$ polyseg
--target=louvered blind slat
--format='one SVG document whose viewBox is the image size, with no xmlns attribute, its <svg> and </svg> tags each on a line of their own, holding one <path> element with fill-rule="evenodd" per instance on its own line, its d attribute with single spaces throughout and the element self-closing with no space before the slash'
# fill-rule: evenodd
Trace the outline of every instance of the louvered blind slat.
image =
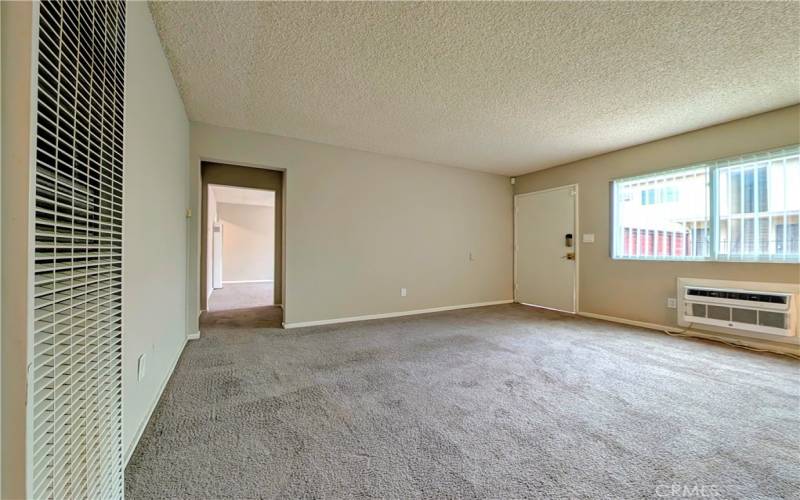
<svg viewBox="0 0 800 500">
<path fill-rule="evenodd" d="M 121 348 L 122 192 L 122 161 L 125 4 L 121 1 L 103 2 L 43 1 L 40 6 L 37 82 L 37 109 L 34 199 L 33 365 L 31 375 L 32 421 L 30 425 L 32 496 L 36 498 L 118 498 L 122 496 Z"/>
</svg>

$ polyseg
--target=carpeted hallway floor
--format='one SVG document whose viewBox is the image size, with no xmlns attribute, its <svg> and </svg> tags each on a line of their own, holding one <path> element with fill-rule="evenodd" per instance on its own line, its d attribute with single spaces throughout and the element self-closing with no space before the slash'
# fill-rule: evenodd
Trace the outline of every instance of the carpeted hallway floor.
<svg viewBox="0 0 800 500">
<path fill-rule="evenodd" d="M 213 312 L 240 309 L 246 309 L 265 306 L 269 306 L 273 304 L 274 291 L 272 282 L 259 282 L 257 283 L 228 283 L 224 284 L 223 288 L 213 290 L 208 302 L 209 311 Z"/>
<path fill-rule="evenodd" d="M 785 357 L 754 353 L 704 341 L 675 338 L 653 332 L 514 305 L 505 305 L 392 319 L 291 330 L 279 330 L 280 312 L 276 307 L 206 314 L 201 339 L 189 343 L 125 473 L 127 499 L 164 498 L 627 498 L 699 496 L 725 498 L 798 498 L 800 490 L 800 363 Z"/>
</svg>

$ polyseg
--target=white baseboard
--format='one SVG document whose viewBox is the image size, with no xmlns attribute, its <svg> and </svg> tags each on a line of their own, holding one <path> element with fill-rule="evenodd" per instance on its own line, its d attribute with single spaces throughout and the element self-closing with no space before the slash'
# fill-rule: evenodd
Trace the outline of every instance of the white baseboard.
<svg viewBox="0 0 800 500">
<path fill-rule="evenodd" d="M 233 284 L 254 283 L 270 283 L 274 281 L 274 280 L 269 279 L 271 280 L 242 280 L 222 281 L 222 285 L 229 284 Z"/>
<path fill-rule="evenodd" d="M 198 331 L 192 334 L 188 334 L 186 338 L 188 339 L 186 340 L 196 340 L 200 338 L 200 332 Z"/>
<path fill-rule="evenodd" d="M 514 300 L 501 300 L 488 302 L 458 305 L 424 309 L 386 313 L 349 317 L 303 322 L 283 323 L 283 327 L 288 329 L 295 328 L 343 323 L 379 319 L 416 315 L 454 310 L 512 303 Z"/>
<path fill-rule="evenodd" d="M 681 333 L 686 336 L 738 344 L 752 348 L 782 354 L 788 353 L 797 355 L 800 351 L 797 346 L 789 345 L 783 345 L 776 343 L 770 343 L 738 336 L 728 336 L 724 334 L 713 334 L 695 330 L 683 330 L 683 328 L 652 323 L 588 312 L 579 312 L 578 315 L 580 316 L 655 330 L 662 332 Z"/>
<path fill-rule="evenodd" d="M 167 375 L 162 382 L 160 387 L 147 412 L 147 416 L 140 424 L 133 441 L 126 451 L 125 460 L 125 465 L 126 467 L 133 454 L 149 422 L 156 407 L 162 396 L 168 382 L 173 374 L 179 360 L 185 348 L 188 341 L 188 336 L 187 336 L 177 354 L 170 364 L 170 368 Z"/>
</svg>

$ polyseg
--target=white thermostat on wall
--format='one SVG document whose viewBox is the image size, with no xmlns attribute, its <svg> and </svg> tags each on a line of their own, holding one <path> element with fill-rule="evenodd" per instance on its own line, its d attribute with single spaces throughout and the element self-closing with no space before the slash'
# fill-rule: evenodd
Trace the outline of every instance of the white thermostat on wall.
<svg viewBox="0 0 800 500">
<path fill-rule="evenodd" d="M 592 233 L 584 233 L 583 236 L 582 241 L 585 243 L 593 243 L 595 240 L 595 235 Z"/>
</svg>

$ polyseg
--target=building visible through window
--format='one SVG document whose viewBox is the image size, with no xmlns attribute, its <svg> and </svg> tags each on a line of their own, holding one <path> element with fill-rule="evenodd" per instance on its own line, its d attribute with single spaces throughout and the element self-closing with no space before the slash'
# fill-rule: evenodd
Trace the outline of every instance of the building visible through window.
<svg viewBox="0 0 800 500">
<path fill-rule="evenodd" d="M 721 167 L 716 170 L 717 181 L 718 219 L 719 236 L 718 253 L 720 257 L 732 258 L 758 256 L 792 256 L 798 254 L 798 241 L 797 228 L 800 215 L 800 166 L 796 155 L 736 164 L 731 166 Z"/>
<path fill-rule="evenodd" d="M 706 168 L 699 168 L 623 181 L 616 186 L 618 195 L 617 212 L 617 223 L 622 239 L 619 251 L 624 257 L 694 257 L 706 255 L 707 219 Z M 630 193 L 632 199 L 641 200 L 640 204 L 625 201 Z"/>
<path fill-rule="evenodd" d="M 641 192 L 641 205 L 650 205 L 662 203 L 669 203 L 678 201 L 678 189 L 673 186 L 665 186 L 667 187 L 643 189 Z"/>
</svg>

